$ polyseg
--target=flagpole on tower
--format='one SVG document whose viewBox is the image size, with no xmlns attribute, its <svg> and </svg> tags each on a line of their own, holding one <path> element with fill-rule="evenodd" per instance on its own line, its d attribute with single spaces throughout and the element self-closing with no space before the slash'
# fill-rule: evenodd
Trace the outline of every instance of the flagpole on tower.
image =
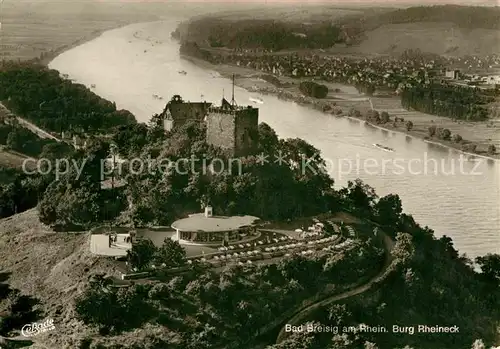
<svg viewBox="0 0 500 349">
<path fill-rule="evenodd" d="M 5 57 L 4 54 L 4 44 L 2 26 L 2 7 L 4 0 L 0 0 L 0 53 L 1 51 L 0 58 L 0 63 L 3 65 Z"/>
<path fill-rule="evenodd" d="M 232 78 L 232 95 L 231 104 L 234 108 L 235 102 L 234 94 L 235 82 L 235 76 L 233 73 Z"/>
</svg>

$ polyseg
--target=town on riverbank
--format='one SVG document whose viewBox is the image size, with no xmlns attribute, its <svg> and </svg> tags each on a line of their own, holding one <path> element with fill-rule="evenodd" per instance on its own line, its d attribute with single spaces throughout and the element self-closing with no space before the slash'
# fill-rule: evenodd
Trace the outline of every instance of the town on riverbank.
<svg viewBox="0 0 500 349">
<path fill-rule="evenodd" d="M 2 168 L 0 202 L 0 346 L 33 344 L 37 347 L 64 348 L 142 348 L 159 349 L 304 348 L 379 349 L 392 348 L 484 348 L 499 344 L 500 308 L 499 255 L 491 254 L 472 260 L 458 252 L 449 236 L 437 237 L 432 229 L 420 225 L 407 213 L 397 193 L 380 196 L 367 184 L 358 179 L 336 189 L 317 148 L 302 139 L 280 139 L 274 130 L 259 118 L 266 97 L 238 105 L 234 92 L 219 103 L 187 102 L 179 94 L 165 100 L 162 112 L 152 115 L 149 123 L 138 123 L 132 113 L 97 95 L 92 88 L 70 81 L 66 75 L 33 62 L 3 62 L 0 68 L 0 100 L 3 109 L 0 139 L 9 153 L 36 163 L 36 169 Z M 426 330 L 409 336 L 376 329 L 409 328 L 417 324 L 430 328 L 458 328 L 460 333 L 435 333 Z M 54 329 L 28 337 L 22 329 L 26 324 L 51 323 Z M 303 325 L 307 328 L 346 328 L 350 331 L 286 331 Z M 298 83 L 295 78 L 268 78 L 274 85 Z M 376 123 L 377 98 L 373 95 L 370 121 Z M 288 86 L 283 98 L 297 98 L 296 87 Z M 328 88 L 341 95 L 345 86 L 336 83 Z M 397 122 L 396 128 L 407 128 L 408 118 Z M 340 104 L 322 110 L 336 114 Z M 316 85 L 308 84 L 300 93 L 305 94 Z M 318 98 L 302 97 L 305 104 Z"/>
<path fill-rule="evenodd" d="M 181 24 L 171 36 L 181 41 L 181 53 L 195 62 L 217 71 L 227 77 L 237 73 L 237 83 L 248 90 L 264 94 L 271 94 L 336 115 L 348 115 L 390 130 L 407 133 L 413 136 L 469 153 L 498 158 L 499 137 L 500 57 L 494 50 L 480 55 L 448 51 L 440 55 L 438 47 L 424 51 L 417 48 L 403 49 L 394 45 L 395 51 L 375 54 L 363 51 L 363 34 L 369 29 L 361 26 L 354 20 L 340 18 L 328 25 L 319 20 L 307 26 L 301 26 L 303 18 L 266 27 L 270 22 L 263 19 L 242 20 L 241 29 L 223 31 L 224 27 L 230 28 L 238 16 L 220 14 L 198 18 Z M 418 8 L 396 11 L 391 23 L 402 23 L 413 18 L 440 16 L 447 12 L 455 26 L 463 26 L 459 18 L 467 9 L 443 6 L 434 8 L 431 13 L 420 13 Z M 365 15 L 369 28 L 380 26 L 389 14 Z M 324 96 L 304 89 L 305 84 L 316 84 L 327 88 Z M 476 8 L 469 13 L 472 23 L 488 12 Z M 322 36 L 326 30 L 331 30 L 330 42 Z M 286 28 L 293 33 L 279 36 Z M 486 28 L 490 24 L 484 23 L 476 25 Z M 361 46 L 352 43 L 361 40 Z"/>
</svg>

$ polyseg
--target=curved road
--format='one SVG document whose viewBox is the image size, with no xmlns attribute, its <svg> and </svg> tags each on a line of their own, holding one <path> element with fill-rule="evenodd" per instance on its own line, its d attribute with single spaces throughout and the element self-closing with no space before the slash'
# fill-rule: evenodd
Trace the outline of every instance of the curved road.
<svg viewBox="0 0 500 349">
<path fill-rule="evenodd" d="M 386 251 L 386 260 L 383 269 L 374 277 L 364 284 L 342 293 L 317 302 L 301 310 L 286 322 L 291 325 L 297 325 L 303 319 L 313 311 L 330 304 L 350 297 L 358 295 L 367 291 L 377 282 L 383 280 L 388 272 L 390 266 L 393 262 L 390 252 L 391 252 L 394 245 L 394 242 L 385 234 L 379 230 L 379 234 L 382 234 L 382 236 Z M 285 331 L 285 327 L 283 327 L 280 332 L 275 343 L 279 343 L 286 339 L 289 333 Z"/>
</svg>

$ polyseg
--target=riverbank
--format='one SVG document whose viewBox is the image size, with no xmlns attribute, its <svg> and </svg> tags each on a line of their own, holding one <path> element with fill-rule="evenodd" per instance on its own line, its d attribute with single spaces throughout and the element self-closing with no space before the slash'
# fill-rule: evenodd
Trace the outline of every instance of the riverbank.
<svg viewBox="0 0 500 349">
<path fill-rule="evenodd" d="M 105 32 L 109 30 L 115 28 L 110 28 L 106 29 L 102 29 L 96 30 L 91 33 L 86 35 L 67 45 L 64 45 L 55 49 L 42 54 L 36 61 L 44 66 L 48 66 L 52 60 L 56 58 L 59 55 L 66 51 L 74 48 L 92 40 L 100 36 Z"/>
<path fill-rule="evenodd" d="M 303 96 L 298 87 L 301 80 L 281 76 L 277 76 L 244 67 L 229 65 L 217 65 L 195 58 L 183 56 L 183 58 L 205 69 L 213 70 L 225 78 L 231 78 L 234 73 L 236 85 L 249 91 L 264 95 L 271 95 L 322 111 L 336 117 L 344 117 L 366 123 L 383 130 L 400 133 L 410 137 L 420 139 L 432 144 L 457 151 L 468 156 L 496 160 L 500 160 L 500 120 L 491 120 L 487 123 L 483 122 L 476 122 L 454 121 L 449 118 L 426 114 L 416 111 L 409 111 L 402 108 L 398 97 L 372 97 L 371 102 L 375 110 L 388 112 L 391 118 L 391 122 L 376 125 L 368 122 L 365 117 L 348 116 L 348 111 L 352 108 L 359 110 L 363 114 L 372 107 L 368 98 L 353 92 L 354 87 L 337 83 L 321 82 L 329 87 L 330 92 L 327 98 L 320 100 Z M 463 139 L 459 144 L 429 136 L 429 130 L 432 126 L 449 129 L 451 133 L 460 135 Z M 463 150 L 464 144 L 474 144 L 478 148 L 474 153 Z M 492 144 L 497 148 L 496 154 L 487 154 L 487 148 Z M 409 132 L 406 128 L 406 121 L 411 121 L 413 126 Z M 393 122 L 394 118 L 403 119 L 403 121 Z M 273 82 L 265 81 L 271 78 Z"/>
</svg>

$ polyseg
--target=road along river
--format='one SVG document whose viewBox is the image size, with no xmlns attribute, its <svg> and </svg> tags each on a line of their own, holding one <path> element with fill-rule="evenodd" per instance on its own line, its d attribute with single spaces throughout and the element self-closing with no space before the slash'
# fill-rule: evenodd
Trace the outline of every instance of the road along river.
<svg viewBox="0 0 500 349">
<path fill-rule="evenodd" d="M 375 188 L 379 196 L 397 192 L 402 199 L 405 212 L 413 214 L 417 221 L 434 229 L 437 236 L 446 235 L 452 237 L 460 252 L 473 257 L 489 253 L 500 253 L 500 163 L 483 159 L 476 161 L 465 161 L 460 153 L 394 132 L 382 130 L 358 121 L 331 116 L 272 96 L 260 96 L 236 87 L 235 94 L 236 100 L 240 105 L 253 103 L 249 101 L 250 97 L 260 97 L 265 103 L 254 104 L 260 108 L 260 121 L 268 123 L 282 138 L 301 137 L 321 150 L 322 155 L 327 161 L 329 172 L 339 185 L 345 185 L 347 181 L 359 178 Z M 93 88 L 96 93 L 115 102 L 118 108 L 128 109 L 142 122 L 147 122 L 152 115 L 163 110 L 165 103 L 175 94 L 179 94 L 186 100 L 220 103 L 223 93 L 230 98 L 231 81 L 180 58 L 178 53 L 179 45 L 170 39 L 170 33 L 177 26 L 175 21 L 136 24 L 106 32 L 102 36 L 63 53 L 50 63 L 50 67 L 58 70 L 78 82 Z M 380 144 L 395 149 L 392 153 L 373 145 Z M 161 99 L 152 96 L 157 94 Z"/>
</svg>

